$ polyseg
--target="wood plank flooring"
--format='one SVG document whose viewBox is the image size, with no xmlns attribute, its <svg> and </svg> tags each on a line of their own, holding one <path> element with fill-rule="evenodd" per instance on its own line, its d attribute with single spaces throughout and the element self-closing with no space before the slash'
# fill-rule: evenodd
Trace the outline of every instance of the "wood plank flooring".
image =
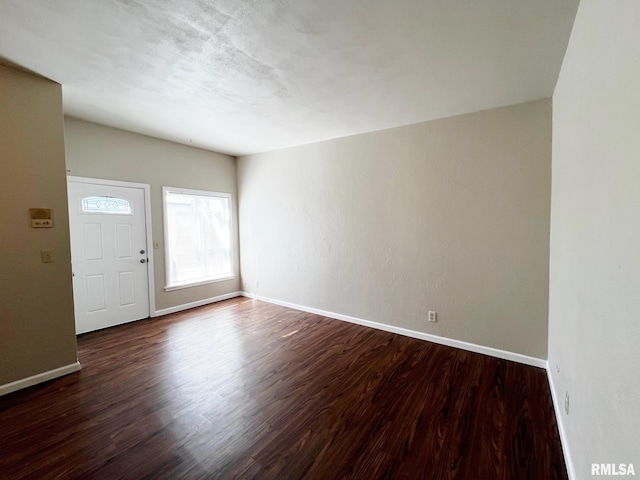
<svg viewBox="0 0 640 480">
<path fill-rule="evenodd" d="M 0 398 L 0 478 L 165 479 L 448 479 L 567 479 L 546 376 L 543 370 L 243 298 L 80 336 L 79 340 L 80 372 Z"/>
</svg>

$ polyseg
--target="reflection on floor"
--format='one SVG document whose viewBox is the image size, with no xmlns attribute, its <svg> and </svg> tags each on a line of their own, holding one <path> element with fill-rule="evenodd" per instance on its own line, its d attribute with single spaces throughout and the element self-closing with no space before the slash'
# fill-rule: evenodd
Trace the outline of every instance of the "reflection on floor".
<svg viewBox="0 0 640 480">
<path fill-rule="evenodd" d="M 156 319 L 151 319 L 80 336 L 79 341 L 81 372 L 0 398 L 0 478 L 111 478 L 366 479 L 552 479 L 567 479 L 546 377 L 543 370 L 243 298 L 238 298 Z"/>
</svg>

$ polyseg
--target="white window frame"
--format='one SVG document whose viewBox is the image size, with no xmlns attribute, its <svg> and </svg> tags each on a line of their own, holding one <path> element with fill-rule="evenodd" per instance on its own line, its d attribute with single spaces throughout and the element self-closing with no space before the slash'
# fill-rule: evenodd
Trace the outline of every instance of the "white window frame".
<svg viewBox="0 0 640 480">
<path fill-rule="evenodd" d="M 170 291 L 175 290 L 224 281 L 231 280 L 236 278 L 235 271 L 234 233 L 234 223 L 232 198 L 230 193 L 225 193 L 175 187 L 163 186 L 162 189 L 163 213 L 165 253 L 165 284 L 164 291 Z M 224 198 L 228 199 L 229 205 L 229 215 L 231 239 L 230 244 L 231 270 L 231 274 L 200 281 L 170 285 L 169 282 L 169 267 L 170 263 L 169 252 L 169 229 L 168 222 L 167 193 L 173 193 Z"/>
</svg>

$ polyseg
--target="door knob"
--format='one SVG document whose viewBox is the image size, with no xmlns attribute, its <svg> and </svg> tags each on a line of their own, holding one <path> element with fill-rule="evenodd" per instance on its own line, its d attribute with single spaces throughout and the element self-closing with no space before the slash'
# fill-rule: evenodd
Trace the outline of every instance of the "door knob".
<svg viewBox="0 0 640 480">
<path fill-rule="evenodd" d="M 143 264 L 147 262 L 147 260 L 146 259 L 142 259 L 141 258 L 140 263 L 144 263 Z"/>
<path fill-rule="evenodd" d="M 140 254 L 144 254 L 145 252 L 145 250 L 140 250 Z"/>
</svg>

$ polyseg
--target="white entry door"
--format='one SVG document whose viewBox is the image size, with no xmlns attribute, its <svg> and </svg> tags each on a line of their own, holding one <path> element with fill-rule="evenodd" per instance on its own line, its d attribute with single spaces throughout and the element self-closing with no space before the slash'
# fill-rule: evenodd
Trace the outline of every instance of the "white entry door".
<svg viewBox="0 0 640 480">
<path fill-rule="evenodd" d="M 76 330 L 77 334 L 88 332 L 149 317 L 149 282 L 146 222 L 145 211 L 145 193 L 143 188 L 108 185 L 69 179 L 68 186 L 70 229 Z"/>
</svg>

